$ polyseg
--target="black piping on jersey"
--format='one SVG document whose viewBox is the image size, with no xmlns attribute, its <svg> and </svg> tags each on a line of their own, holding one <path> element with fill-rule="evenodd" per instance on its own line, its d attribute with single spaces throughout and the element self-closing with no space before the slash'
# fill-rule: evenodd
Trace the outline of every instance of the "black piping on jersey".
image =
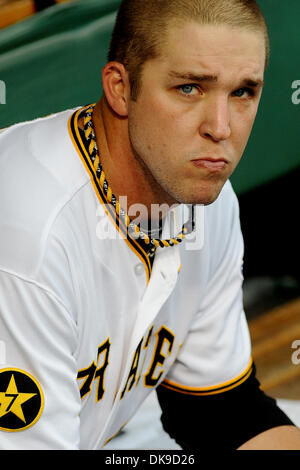
<svg viewBox="0 0 300 470">
<path fill-rule="evenodd" d="M 231 380 L 221 384 L 215 386 L 207 387 L 189 387 L 177 384 L 173 382 L 166 379 L 161 384 L 161 386 L 173 391 L 178 392 L 184 394 L 198 396 L 215 395 L 232 389 L 240 385 L 249 378 L 253 370 L 253 362 L 252 357 L 246 369 L 238 376 Z"/>
<path fill-rule="evenodd" d="M 123 236 L 125 240 L 142 261 L 146 268 L 147 282 L 149 282 L 152 268 L 152 259 L 148 258 L 147 251 L 148 245 L 141 239 L 136 240 L 129 235 L 127 228 L 116 212 L 113 206 L 106 197 L 98 181 L 97 175 L 92 162 L 90 158 L 87 146 L 81 136 L 84 135 L 78 125 L 78 120 L 82 111 L 92 105 L 87 105 L 73 113 L 69 120 L 69 129 L 71 137 L 76 149 L 77 150 L 89 173 L 97 195 L 101 203 L 105 205 L 106 210 L 109 214 L 117 229 Z"/>
</svg>

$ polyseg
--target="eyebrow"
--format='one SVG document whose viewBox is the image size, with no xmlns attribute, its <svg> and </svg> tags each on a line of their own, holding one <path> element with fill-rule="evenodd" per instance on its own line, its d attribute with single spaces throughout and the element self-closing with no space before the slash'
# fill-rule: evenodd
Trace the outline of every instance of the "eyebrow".
<svg viewBox="0 0 300 470">
<path fill-rule="evenodd" d="M 246 85 L 252 87 L 257 87 L 261 86 L 261 88 L 264 84 L 264 81 L 261 79 L 254 79 L 256 80 L 250 79 L 245 79 L 244 81 L 243 79 L 242 85 Z"/>
<path fill-rule="evenodd" d="M 206 74 L 196 74 L 188 72 L 186 73 L 182 73 L 174 71 L 170 71 L 168 75 L 172 78 L 175 78 L 183 80 L 189 80 L 200 83 L 205 81 L 208 82 L 216 82 L 218 81 L 218 77 L 214 75 Z M 258 79 L 246 78 L 241 83 L 242 86 L 246 86 L 253 87 L 253 88 L 263 86 L 264 82 L 262 79 Z"/>
<path fill-rule="evenodd" d="M 196 81 L 197 82 L 210 81 L 210 82 L 218 80 L 217 76 L 204 74 L 194 74 L 189 72 L 185 73 L 182 73 L 174 71 L 170 71 L 169 74 L 170 77 L 179 79 Z"/>
</svg>

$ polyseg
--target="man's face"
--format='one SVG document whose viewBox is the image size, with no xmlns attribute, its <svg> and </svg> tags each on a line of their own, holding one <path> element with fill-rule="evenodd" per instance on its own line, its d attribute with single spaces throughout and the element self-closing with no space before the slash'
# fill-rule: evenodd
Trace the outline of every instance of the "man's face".
<svg viewBox="0 0 300 470">
<path fill-rule="evenodd" d="M 209 204 L 217 198 L 224 184 L 238 164 L 247 143 L 257 111 L 262 89 L 265 61 L 265 42 L 262 34 L 240 29 L 233 30 L 225 26 L 202 26 L 193 22 L 180 27 L 170 28 L 167 40 L 162 49 L 160 57 L 146 62 L 143 69 L 141 89 L 136 101 L 130 101 L 128 117 L 129 133 L 132 150 L 151 180 L 155 181 L 156 189 L 162 197 L 167 194 L 172 201 L 193 204 Z"/>
</svg>

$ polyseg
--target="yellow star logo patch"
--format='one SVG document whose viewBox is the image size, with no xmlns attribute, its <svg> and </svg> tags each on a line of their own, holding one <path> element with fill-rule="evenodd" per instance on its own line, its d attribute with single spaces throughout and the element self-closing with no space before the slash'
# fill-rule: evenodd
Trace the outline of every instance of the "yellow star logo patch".
<svg viewBox="0 0 300 470">
<path fill-rule="evenodd" d="M 31 398 L 37 394 L 35 393 L 19 393 L 16 386 L 14 375 L 12 374 L 8 387 L 5 393 L 0 391 L 0 418 L 7 413 L 12 412 L 18 417 L 26 424 L 26 421 L 22 409 L 21 405 Z"/>
<path fill-rule="evenodd" d="M 17 369 L 2 369 L 0 372 L 0 429 L 7 431 L 17 431 L 25 429 L 33 425 L 39 418 L 41 414 L 43 406 L 43 394 L 41 388 L 36 380 L 31 375 L 24 371 Z"/>
</svg>

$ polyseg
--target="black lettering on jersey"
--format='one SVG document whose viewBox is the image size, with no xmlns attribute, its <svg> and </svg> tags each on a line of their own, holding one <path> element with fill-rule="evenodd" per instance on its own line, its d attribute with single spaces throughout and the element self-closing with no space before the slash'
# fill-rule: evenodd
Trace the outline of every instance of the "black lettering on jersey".
<svg viewBox="0 0 300 470">
<path fill-rule="evenodd" d="M 108 358 L 109 358 L 110 343 L 108 338 L 105 343 L 98 347 L 97 363 L 99 364 L 99 360 L 100 356 L 104 355 L 103 363 L 102 366 L 97 369 L 95 373 L 94 380 L 98 379 L 97 396 L 97 401 L 100 401 L 103 397 L 105 391 L 104 384 L 104 376 L 109 362 Z"/>
<path fill-rule="evenodd" d="M 154 327 L 152 326 L 149 331 L 147 337 L 143 346 L 143 349 L 147 350 L 146 349 L 148 348 L 150 340 L 153 330 Z M 138 377 L 136 381 L 136 385 L 137 385 L 140 379 L 146 357 L 146 352 L 145 352 L 142 364 L 140 368 L 139 376 Z"/>
<path fill-rule="evenodd" d="M 128 377 L 124 388 L 121 394 L 120 399 L 122 399 L 125 393 L 126 389 L 128 390 L 126 391 L 130 391 L 136 379 L 137 369 L 138 371 L 138 365 L 140 357 L 142 343 L 144 338 L 142 338 L 135 351 L 133 359 Z"/>
<path fill-rule="evenodd" d="M 157 339 L 153 356 L 148 372 L 144 375 L 144 385 L 150 387 L 154 387 L 158 382 L 163 372 L 162 368 L 158 374 L 157 373 L 156 368 L 159 366 L 163 366 L 166 358 L 166 354 L 170 355 L 171 354 L 174 341 L 174 334 L 169 330 L 165 327 L 163 325 L 157 333 L 156 332 Z M 167 349 L 168 350 L 164 351 L 165 344 L 167 344 Z M 155 373 L 157 374 L 155 377 Z"/>
<path fill-rule="evenodd" d="M 93 362 L 86 368 L 78 371 L 77 379 L 85 379 L 80 388 L 80 394 L 82 398 L 92 391 L 92 385 L 93 381 L 97 379 L 98 383 L 96 399 L 98 401 L 102 399 L 105 391 L 104 384 L 104 378 L 107 367 L 109 363 L 110 342 L 108 337 L 107 340 L 101 344 L 98 348 L 97 359 L 97 363 Z M 100 367 L 98 367 L 100 356 L 104 356 L 102 364 Z"/>
<path fill-rule="evenodd" d="M 150 329 L 144 345 L 143 347 L 146 349 L 148 347 L 150 340 L 153 330 L 154 327 L 152 326 Z"/>
<path fill-rule="evenodd" d="M 86 379 L 83 383 L 80 388 L 80 394 L 82 399 L 85 395 L 86 395 L 91 392 L 91 387 L 94 377 L 97 366 L 96 365 L 93 360 L 90 366 L 85 369 L 78 371 L 77 379 L 81 379 L 85 377 L 86 377 Z"/>
<path fill-rule="evenodd" d="M 137 375 L 138 372 L 141 354 L 142 346 L 143 345 L 143 350 L 146 350 L 148 348 L 150 340 L 153 330 L 153 326 L 151 326 L 147 335 L 145 342 L 143 344 L 144 339 L 143 336 L 135 351 L 130 369 L 125 386 L 120 396 L 120 400 L 122 399 L 126 391 L 130 391 L 135 383 L 137 385 L 140 379 L 141 374 L 144 364 L 146 356 L 146 351 L 144 352 L 144 356 L 141 364 L 140 369 L 138 376 Z"/>
</svg>

